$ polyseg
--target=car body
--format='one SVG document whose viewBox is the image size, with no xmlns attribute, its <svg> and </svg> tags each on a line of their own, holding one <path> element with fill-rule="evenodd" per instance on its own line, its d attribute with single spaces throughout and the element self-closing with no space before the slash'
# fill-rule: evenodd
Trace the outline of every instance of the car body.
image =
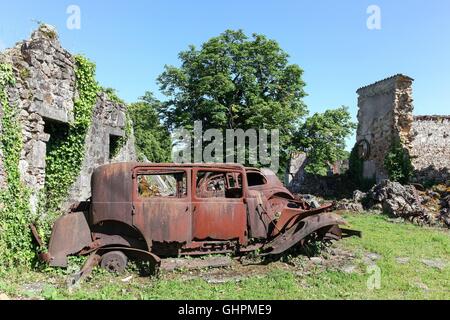
<svg viewBox="0 0 450 320">
<path fill-rule="evenodd" d="M 159 263 L 160 257 L 232 252 L 236 255 L 258 250 L 262 255 L 279 254 L 296 245 L 312 233 L 319 233 L 322 238 L 338 239 L 342 235 L 338 224 L 345 224 L 344 220 L 336 214 L 330 212 L 332 204 L 313 209 L 305 202 L 297 199 L 283 185 L 276 175 L 268 169 L 247 168 L 239 164 L 183 164 L 165 163 L 161 164 L 125 162 L 104 165 L 94 169 L 91 180 L 92 195 L 90 201 L 74 204 L 71 212 L 64 215 L 55 222 L 47 253 L 42 257 L 53 266 L 67 266 L 67 255 L 105 254 L 112 251 L 121 252 L 128 256 L 134 255 Z"/>
</svg>

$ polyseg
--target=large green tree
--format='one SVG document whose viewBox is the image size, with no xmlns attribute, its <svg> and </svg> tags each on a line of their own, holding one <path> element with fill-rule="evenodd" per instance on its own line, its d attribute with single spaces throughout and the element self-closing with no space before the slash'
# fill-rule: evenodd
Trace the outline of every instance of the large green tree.
<svg viewBox="0 0 450 320">
<path fill-rule="evenodd" d="M 302 70 L 297 64 L 288 64 L 288 54 L 281 49 L 277 42 L 257 33 L 248 38 L 241 30 L 236 31 L 229 30 L 207 41 L 198 50 L 193 46 L 179 54 L 181 67 L 165 66 L 165 71 L 157 78 L 162 91 L 169 99 L 159 109 L 167 126 L 171 128 L 180 127 L 192 129 L 194 121 L 202 121 L 204 130 L 211 128 L 223 129 L 280 129 L 280 143 L 282 156 L 287 154 L 295 132 L 307 110 L 302 100 L 305 95 L 304 88 L 305 84 L 302 79 Z"/>
<path fill-rule="evenodd" d="M 164 71 L 158 78 L 161 91 L 168 97 L 168 101 L 157 105 L 160 115 L 168 128 L 172 129 L 181 127 L 191 130 L 195 121 L 202 121 L 203 129 L 215 128 L 223 130 L 228 129 L 280 129 L 280 157 L 281 171 L 291 151 L 303 150 L 308 153 L 309 160 L 306 171 L 315 174 L 326 174 L 330 164 L 349 155 L 345 150 L 345 140 L 351 133 L 355 126 L 352 122 L 347 108 L 343 107 L 323 113 L 317 113 L 304 121 L 307 109 L 303 101 L 305 84 L 302 79 L 303 70 L 297 65 L 288 63 L 288 54 L 281 49 L 277 42 L 257 33 L 248 38 L 242 31 L 228 30 L 218 36 L 210 39 L 197 49 L 194 45 L 179 54 L 181 67 L 166 66 Z"/>
<path fill-rule="evenodd" d="M 161 102 L 155 98 L 151 92 L 146 92 L 139 102 L 131 104 L 128 108 L 128 112 L 133 124 L 135 139 L 135 144 L 139 159 L 142 160 L 145 158 L 152 162 L 166 162 L 170 160 L 172 143 L 169 131 L 164 125 L 160 123 L 159 116 L 157 110 L 161 108 Z"/>
<path fill-rule="evenodd" d="M 326 175 L 330 165 L 339 160 L 347 159 L 350 155 L 345 149 L 345 140 L 352 132 L 356 126 L 351 120 L 351 116 L 348 111 L 347 107 L 342 106 L 336 109 L 328 110 L 323 113 L 316 113 L 312 116 L 306 119 L 296 134 L 295 145 L 296 149 L 307 152 L 308 158 L 308 162 L 305 168 L 305 171 L 313 174 Z"/>
</svg>

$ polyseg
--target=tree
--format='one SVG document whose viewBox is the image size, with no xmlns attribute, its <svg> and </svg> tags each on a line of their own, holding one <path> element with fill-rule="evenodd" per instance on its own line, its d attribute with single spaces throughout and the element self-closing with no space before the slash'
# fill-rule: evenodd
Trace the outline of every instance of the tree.
<svg viewBox="0 0 450 320">
<path fill-rule="evenodd" d="M 133 123 L 133 126 L 135 138 L 135 144 L 139 159 L 142 160 L 145 158 L 152 162 L 166 162 L 170 160 L 172 144 L 170 134 L 167 128 L 163 125 L 160 122 L 157 110 L 161 107 L 161 102 L 154 98 L 152 92 L 146 92 L 139 102 L 131 104 L 128 108 L 128 113 Z"/>
<path fill-rule="evenodd" d="M 342 160 L 348 158 L 348 153 L 345 149 L 345 140 L 352 132 L 356 128 L 356 124 L 352 123 L 351 118 L 347 107 L 342 107 L 332 110 L 328 110 L 323 113 L 316 113 L 307 119 L 301 126 L 296 135 L 295 143 L 297 148 L 308 153 L 308 162 L 305 168 L 305 171 L 313 174 L 326 175 L 331 164 L 338 160 Z"/>
<path fill-rule="evenodd" d="M 305 95 L 304 88 L 305 84 L 302 80 L 303 71 L 297 64 L 288 64 L 288 55 L 280 47 L 276 41 L 268 39 L 264 35 L 254 34 L 249 38 L 240 30 L 236 31 L 228 30 L 218 36 L 213 38 L 203 44 L 199 50 L 192 46 L 187 50 L 180 53 L 181 67 L 165 66 L 165 70 L 158 78 L 161 90 L 169 99 L 159 110 L 168 128 L 182 127 L 192 129 L 194 121 L 202 121 L 204 130 L 211 128 L 222 129 L 280 129 L 280 151 L 286 155 L 301 119 L 307 112 L 302 99 Z"/>
</svg>

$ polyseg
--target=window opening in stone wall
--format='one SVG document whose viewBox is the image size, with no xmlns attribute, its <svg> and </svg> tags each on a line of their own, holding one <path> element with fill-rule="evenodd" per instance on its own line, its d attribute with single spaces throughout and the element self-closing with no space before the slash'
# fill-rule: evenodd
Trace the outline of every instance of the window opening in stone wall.
<svg viewBox="0 0 450 320">
<path fill-rule="evenodd" d="M 115 155 L 117 155 L 120 147 L 120 138 L 122 137 L 115 135 L 111 135 L 110 133 L 109 138 L 109 160 L 112 160 Z"/>
<path fill-rule="evenodd" d="M 44 122 L 44 132 L 50 136 L 47 142 L 46 151 L 46 157 L 53 150 L 58 149 L 61 145 L 66 140 L 69 133 L 69 124 L 47 118 L 43 118 Z"/>
</svg>

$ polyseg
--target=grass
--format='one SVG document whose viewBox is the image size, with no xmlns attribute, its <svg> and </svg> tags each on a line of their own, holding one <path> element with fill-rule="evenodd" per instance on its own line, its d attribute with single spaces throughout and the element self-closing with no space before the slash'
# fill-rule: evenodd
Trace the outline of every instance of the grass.
<svg viewBox="0 0 450 320">
<path fill-rule="evenodd" d="M 65 285 L 65 276 L 63 272 L 9 272 L 0 276 L 0 290 L 11 297 L 57 299 L 231 299 L 450 299 L 450 233 L 446 230 L 421 227 L 406 223 L 391 223 L 385 216 L 358 214 L 345 214 L 346 218 L 352 228 L 363 231 L 363 238 L 347 238 L 333 244 L 341 249 L 353 252 L 356 258 L 352 263 L 357 267 L 354 273 L 347 273 L 333 267 L 311 269 L 307 275 L 299 275 L 298 268 L 279 262 L 257 268 L 265 268 L 263 274 L 248 272 L 248 277 L 238 282 L 233 281 L 219 284 L 211 284 L 200 278 L 186 280 L 186 272 L 163 274 L 157 278 L 140 277 L 132 271 L 133 279 L 127 283 L 120 281 L 128 275 L 116 276 L 97 270 L 89 281 L 82 283 L 80 288 L 69 291 Z M 377 254 L 381 257 L 374 262 L 381 273 L 379 289 L 368 289 L 367 283 L 373 274 L 363 261 L 368 252 Z M 447 264 L 443 270 L 426 266 L 421 259 L 443 259 Z M 401 264 L 396 261 L 396 257 L 407 257 L 411 260 L 407 263 Z"/>
</svg>

